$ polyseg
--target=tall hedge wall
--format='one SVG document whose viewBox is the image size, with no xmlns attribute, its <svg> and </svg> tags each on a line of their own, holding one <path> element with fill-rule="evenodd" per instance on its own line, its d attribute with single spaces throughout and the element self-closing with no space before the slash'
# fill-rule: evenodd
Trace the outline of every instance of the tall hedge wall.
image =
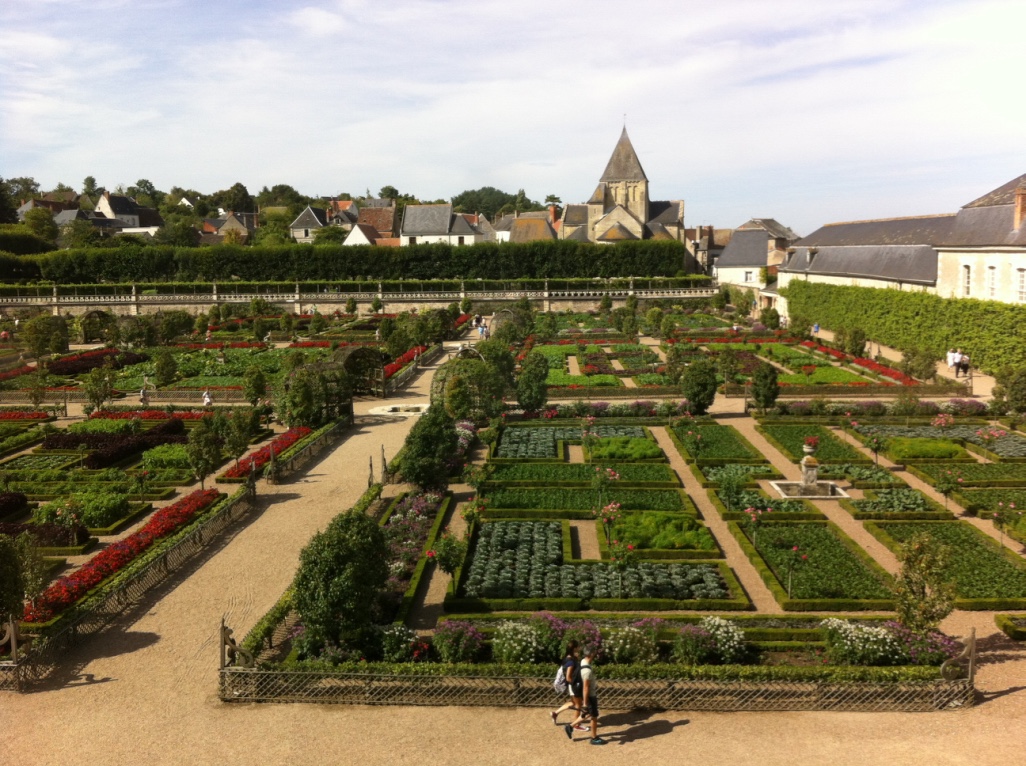
<svg viewBox="0 0 1026 766">
<path fill-rule="evenodd" d="M 841 327 L 860 328 L 874 341 L 902 350 L 918 348 L 929 349 L 939 360 L 950 347 L 961 347 L 969 354 L 974 364 L 990 371 L 1003 365 L 1026 365 L 1026 306 L 967 298 L 951 299 L 921 292 L 906 292 L 895 289 L 836 286 L 797 280 L 789 283 L 783 292 L 788 302 L 788 311 L 792 316 L 799 315 L 828 329 Z"/>
<path fill-rule="evenodd" d="M 43 253 L 51 249 L 53 244 L 31 232 L 28 227 L 20 224 L 1 224 L 0 229 L 0 251 L 21 255 Z"/>
<path fill-rule="evenodd" d="M 341 280 L 359 277 L 381 279 L 482 278 L 486 279 L 648 276 L 673 276 L 684 268 L 686 250 L 682 243 L 661 241 L 637 241 L 610 246 L 565 241 L 519 243 L 489 243 L 460 247 L 440 243 L 397 248 L 330 245 L 297 245 L 274 247 L 223 246 L 195 248 L 148 246 L 57 251 L 26 257 L 38 270 L 38 278 L 63 283 L 128 282 L 159 279 L 183 281 L 227 280 L 233 277 L 250 281 L 295 280 Z M 16 278 L 5 270 L 0 271 L 1 278 Z"/>
</svg>

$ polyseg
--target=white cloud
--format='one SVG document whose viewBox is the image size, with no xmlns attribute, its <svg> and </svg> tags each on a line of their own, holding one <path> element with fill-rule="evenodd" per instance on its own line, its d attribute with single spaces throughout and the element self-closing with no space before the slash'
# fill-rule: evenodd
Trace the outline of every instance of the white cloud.
<svg viewBox="0 0 1026 766">
<path fill-rule="evenodd" d="M 1026 52 L 1017 39 L 1026 17 L 1021 1 L 970 0 L 924 3 L 913 0 L 733 0 L 719 3 L 619 2 L 608 0 L 558 5 L 532 0 L 513 5 L 452 0 L 338 1 L 314 5 L 273 2 L 114 2 L 101 13 L 84 13 L 93 3 L 10 4 L 0 10 L 0 135 L 5 146 L 2 175 L 34 175 L 46 186 L 91 174 L 109 185 L 146 176 L 163 189 L 175 184 L 213 191 L 241 179 L 252 189 L 285 181 L 308 193 L 362 192 L 388 183 L 430 199 L 485 185 L 578 201 L 589 196 L 618 135 L 624 113 L 656 198 L 684 197 L 690 222 L 734 226 L 753 215 L 771 215 L 805 232 L 828 220 L 950 210 L 1022 172 L 1021 129 L 1026 111 L 1017 95 Z"/>
</svg>

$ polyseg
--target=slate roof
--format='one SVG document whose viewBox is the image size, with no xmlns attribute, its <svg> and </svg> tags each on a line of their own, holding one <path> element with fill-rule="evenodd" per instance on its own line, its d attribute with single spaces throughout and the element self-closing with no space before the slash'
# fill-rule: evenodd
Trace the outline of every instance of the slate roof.
<svg viewBox="0 0 1026 766">
<path fill-rule="evenodd" d="M 863 245 L 859 246 L 822 246 L 812 255 L 810 264 L 810 247 L 800 245 L 787 263 L 779 267 L 780 272 L 872 278 L 890 281 L 924 284 L 935 284 L 937 276 L 937 253 L 930 245 Z M 723 267 L 722 256 L 717 266 Z M 735 232 L 736 239 L 741 233 Z"/>
<path fill-rule="evenodd" d="M 378 206 L 366 207 L 360 209 L 358 217 L 358 223 L 372 226 L 377 231 L 379 235 L 391 235 L 394 231 L 396 210 L 394 206 Z"/>
<path fill-rule="evenodd" d="M 449 233 L 456 235 L 468 235 L 472 236 L 481 233 L 461 214 L 455 214 L 451 220 Z"/>
<path fill-rule="evenodd" d="M 758 267 L 767 267 L 768 253 L 768 243 L 769 235 L 765 229 L 737 229 L 716 262 L 717 268 Z"/>
<path fill-rule="evenodd" d="M 499 219 L 494 225 L 495 231 L 509 231 L 515 218 L 512 214 L 508 214 L 499 218 Z"/>
<path fill-rule="evenodd" d="M 933 244 L 944 239 L 954 220 L 954 214 L 859 221 L 827 224 L 795 243 L 804 246 L 887 245 L 912 245 Z"/>
<path fill-rule="evenodd" d="M 569 235 L 564 238 L 567 240 L 585 242 L 590 242 L 586 227 L 581 227 L 576 229 Z"/>
<path fill-rule="evenodd" d="M 164 221 L 157 210 L 153 208 L 143 207 L 137 207 L 136 211 L 139 218 L 139 227 L 150 227 L 155 226 L 160 227 L 164 226 Z"/>
<path fill-rule="evenodd" d="M 524 218 L 531 219 L 549 219 L 550 213 L 546 210 L 544 211 L 528 211 L 519 213 L 519 218 L 524 219 Z"/>
<path fill-rule="evenodd" d="M 53 216 L 53 220 L 56 225 L 61 226 L 70 223 L 75 220 L 87 220 L 91 217 L 87 213 L 78 209 L 70 209 L 58 212 Z"/>
<path fill-rule="evenodd" d="M 360 204 L 363 207 L 390 207 L 394 206 L 394 200 L 387 198 L 368 198 L 362 200 Z"/>
<path fill-rule="evenodd" d="M 676 238 L 667 230 L 663 224 L 654 221 L 646 224 L 646 229 L 648 232 L 649 238 L 656 240 L 675 240 Z"/>
<path fill-rule="evenodd" d="M 1017 230 L 1013 229 L 1014 221 L 1014 205 L 1009 204 L 989 206 L 965 207 L 957 213 L 952 224 L 943 237 L 936 244 L 940 246 L 963 247 L 1007 246 L 1026 247 L 1026 224 Z"/>
<path fill-rule="evenodd" d="M 449 234 L 452 218 L 452 204 L 433 204 L 431 205 L 407 205 L 404 210 L 401 232 L 403 236 L 430 235 Z"/>
<path fill-rule="evenodd" d="M 543 218 L 529 218 L 521 217 L 514 221 L 511 229 L 510 242 L 526 242 L 544 240 L 553 240 L 557 237 L 548 220 Z"/>
<path fill-rule="evenodd" d="M 586 204 L 604 204 L 605 199 L 606 187 L 606 183 L 599 183 L 596 188 L 593 194 Z"/>
<path fill-rule="evenodd" d="M 575 226 L 586 225 L 588 222 L 588 209 L 587 205 L 579 204 L 568 204 L 564 209 L 562 220 L 567 225 Z"/>
<path fill-rule="evenodd" d="M 1009 205 L 1014 203 L 1015 197 L 1015 191 L 1020 183 L 1026 183 L 1026 174 L 1017 177 L 977 199 L 963 206 L 963 208 L 974 208 L 998 205 Z"/>
<path fill-rule="evenodd" d="M 650 222 L 660 223 L 664 225 L 680 225 L 684 214 L 684 205 L 683 201 L 677 200 L 669 201 L 651 201 L 649 204 L 649 212 Z"/>
<path fill-rule="evenodd" d="M 105 193 L 112 211 L 117 215 L 121 214 L 130 215 L 135 215 L 138 206 L 135 201 L 129 197 L 121 195 Z"/>
<path fill-rule="evenodd" d="M 739 230 L 758 229 L 762 229 L 769 233 L 771 237 L 785 239 L 792 242 L 800 238 L 794 231 L 771 218 L 754 218 L 738 227 Z"/>
<path fill-rule="evenodd" d="M 290 225 L 290 229 L 308 229 L 319 228 L 327 225 L 326 212 L 323 208 L 316 208 L 308 205 Z"/>
<path fill-rule="evenodd" d="M 609 242 L 615 242 L 633 240 L 638 240 L 636 236 L 620 223 L 615 224 L 598 237 L 598 241 Z"/>
<path fill-rule="evenodd" d="M 641 164 L 624 127 L 619 139 L 603 174 L 599 180 L 603 182 L 628 181 L 648 181 L 647 177 L 642 168 Z"/>
</svg>

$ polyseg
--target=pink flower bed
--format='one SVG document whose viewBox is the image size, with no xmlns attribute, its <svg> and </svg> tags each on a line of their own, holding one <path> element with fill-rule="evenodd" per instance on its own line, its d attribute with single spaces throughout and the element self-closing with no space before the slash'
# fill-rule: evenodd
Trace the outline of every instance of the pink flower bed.
<svg viewBox="0 0 1026 766">
<path fill-rule="evenodd" d="M 271 449 L 277 456 L 311 433 L 312 429 L 305 427 L 295 427 L 278 436 L 269 444 L 240 460 L 238 464 L 230 468 L 222 475 L 226 478 L 242 478 L 248 476 L 251 470 L 251 466 L 255 465 L 256 471 L 262 468 L 270 461 Z"/>
<path fill-rule="evenodd" d="M 199 514 L 211 506 L 221 495 L 216 489 L 197 491 L 156 512 L 142 528 L 124 539 L 105 548 L 71 575 L 59 578 L 36 601 L 36 606 L 26 605 L 24 615 L 24 622 L 46 622 L 78 601 L 99 584 L 122 569 L 160 539 L 169 535 L 192 520 Z"/>
</svg>

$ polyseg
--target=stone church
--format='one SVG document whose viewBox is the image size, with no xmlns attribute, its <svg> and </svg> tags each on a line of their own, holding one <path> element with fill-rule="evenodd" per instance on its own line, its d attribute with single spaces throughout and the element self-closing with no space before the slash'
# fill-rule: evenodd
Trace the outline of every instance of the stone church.
<svg viewBox="0 0 1026 766">
<path fill-rule="evenodd" d="M 649 182 L 636 153 L 624 128 L 597 187 L 587 203 L 566 205 L 559 227 L 559 238 L 602 243 L 614 243 L 631 240 L 652 239 L 684 241 L 684 204 L 683 200 L 653 201 L 649 199 Z"/>
</svg>

